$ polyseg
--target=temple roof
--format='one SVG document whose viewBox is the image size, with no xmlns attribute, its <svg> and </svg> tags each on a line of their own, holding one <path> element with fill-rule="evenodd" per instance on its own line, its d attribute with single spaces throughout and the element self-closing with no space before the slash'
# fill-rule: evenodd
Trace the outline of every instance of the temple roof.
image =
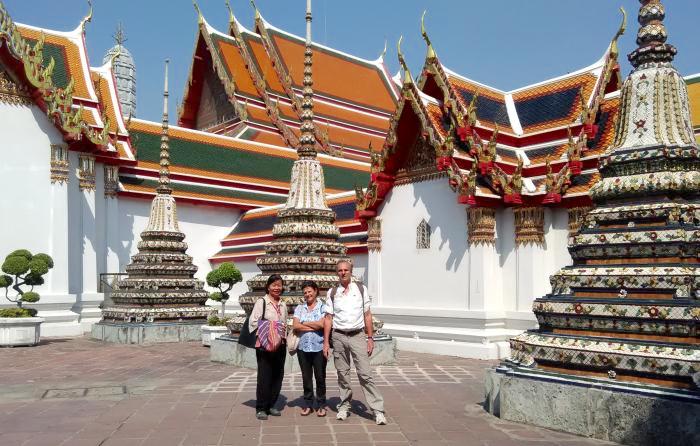
<svg viewBox="0 0 700 446">
<path fill-rule="evenodd" d="M 296 147 L 299 138 L 302 66 L 304 46 L 302 38 L 276 28 L 257 15 L 255 31 L 247 30 L 232 15 L 228 34 L 216 30 L 201 16 L 198 36 L 188 85 L 179 119 L 180 126 L 203 129 L 203 125 L 197 118 L 201 104 L 204 86 L 212 72 L 218 77 L 233 107 L 229 115 L 207 130 L 257 141 Z M 396 90 L 382 59 L 369 61 L 314 43 L 314 64 L 319 68 L 315 81 L 316 135 L 319 152 L 334 153 L 342 151 L 344 157 L 368 161 L 368 145 L 380 146 L 383 142 L 397 98 Z"/>
<path fill-rule="evenodd" d="M 101 161 L 109 163 L 134 163 L 134 158 L 125 124 L 121 116 L 114 79 L 110 63 L 97 67 L 90 67 L 84 40 L 84 29 L 88 16 L 74 30 L 65 32 L 45 29 L 15 23 L 0 3 L 0 14 L 3 24 L 0 30 L 0 37 L 6 44 L 2 45 L 3 61 L 15 76 L 25 81 L 31 89 L 36 89 L 35 103 L 45 111 L 69 143 L 70 148 L 94 153 Z"/>
<path fill-rule="evenodd" d="M 171 183 L 176 197 L 195 202 L 226 205 L 249 209 L 284 203 L 288 192 L 290 168 L 297 156 L 293 149 L 174 126 L 169 126 Z M 136 196 L 152 196 L 157 182 L 161 124 L 132 118 L 129 131 L 137 153 L 137 164 L 133 167 L 123 167 L 120 171 L 121 194 Z M 327 175 L 327 189 L 331 194 L 351 190 L 357 184 L 365 184 L 368 177 L 368 164 L 361 162 L 338 158 L 321 154 L 319 159 Z"/>
</svg>

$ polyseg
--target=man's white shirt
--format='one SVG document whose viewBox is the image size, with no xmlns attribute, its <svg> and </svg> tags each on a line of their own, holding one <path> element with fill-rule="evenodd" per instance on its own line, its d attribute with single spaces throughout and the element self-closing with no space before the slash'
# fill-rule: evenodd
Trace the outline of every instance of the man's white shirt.
<svg viewBox="0 0 700 446">
<path fill-rule="evenodd" d="M 355 330 L 364 328 L 364 312 L 370 310 L 371 304 L 367 289 L 364 285 L 359 285 L 353 282 L 348 285 L 347 295 L 345 287 L 339 284 L 337 285 L 337 289 L 333 300 L 331 300 L 331 295 L 332 289 L 328 289 L 326 303 L 326 314 L 333 314 L 333 328 L 341 330 Z M 359 286 L 364 287 L 364 309 L 362 295 Z"/>
</svg>

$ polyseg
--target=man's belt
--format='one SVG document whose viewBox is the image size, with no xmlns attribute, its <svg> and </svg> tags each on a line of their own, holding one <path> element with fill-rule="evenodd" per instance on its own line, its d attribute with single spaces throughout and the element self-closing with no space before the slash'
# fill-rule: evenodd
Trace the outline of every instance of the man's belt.
<svg viewBox="0 0 700 446">
<path fill-rule="evenodd" d="M 362 332 L 364 330 L 362 329 L 345 330 L 339 329 L 335 329 L 333 330 L 347 336 L 353 336 Z"/>
</svg>

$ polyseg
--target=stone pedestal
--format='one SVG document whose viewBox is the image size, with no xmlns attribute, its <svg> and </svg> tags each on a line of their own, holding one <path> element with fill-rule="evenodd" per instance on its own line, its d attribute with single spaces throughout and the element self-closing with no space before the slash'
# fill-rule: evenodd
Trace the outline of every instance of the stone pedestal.
<svg viewBox="0 0 700 446">
<path fill-rule="evenodd" d="M 91 335 L 93 339 L 109 342 L 127 344 L 173 343 L 178 342 L 201 341 L 202 331 L 201 332 L 202 321 L 174 322 L 134 323 L 123 323 L 100 321 L 92 326 L 92 330 Z"/>
<path fill-rule="evenodd" d="M 211 361 L 247 368 L 256 369 L 257 365 L 255 353 L 254 349 L 247 348 L 238 344 L 237 336 L 230 335 L 211 340 L 210 357 Z M 388 365 L 396 363 L 396 341 L 389 336 L 375 337 L 375 349 L 370 359 L 370 365 Z M 297 357 L 288 354 L 285 363 L 285 373 L 300 372 L 300 370 Z M 328 369 L 335 370 L 332 355 L 328 362 Z"/>
<path fill-rule="evenodd" d="M 572 376 L 543 371 L 501 367 L 487 371 L 485 407 L 489 412 L 506 420 L 536 425 L 542 427 L 629 445 L 671 445 L 700 444 L 700 395 L 696 392 L 663 388 L 658 386 Z"/>
</svg>

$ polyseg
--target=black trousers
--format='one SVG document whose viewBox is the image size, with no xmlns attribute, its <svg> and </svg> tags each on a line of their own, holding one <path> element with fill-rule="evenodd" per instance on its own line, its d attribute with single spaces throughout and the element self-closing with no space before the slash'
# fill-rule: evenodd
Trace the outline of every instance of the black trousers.
<svg viewBox="0 0 700 446">
<path fill-rule="evenodd" d="M 280 394 L 284 373 L 284 367 L 286 356 L 286 348 L 283 343 L 277 351 L 273 352 L 268 352 L 260 348 L 256 349 L 257 369 L 256 408 L 256 412 L 263 411 L 268 411 L 276 402 Z"/>
<path fill-rule="evenodd" d="M 314 399 L 313 380 L 315 376 L 316 384 L 316 400 L 321 407 L 325 405 L 326 401 L 326 370 L 327 360 L 324 356 L 322 351 L 316 352 L 305 352 L 298 349 L 297 354 L 302 375 L 304 398 L 307 407 L 312 407 Z"/>
</svg>

